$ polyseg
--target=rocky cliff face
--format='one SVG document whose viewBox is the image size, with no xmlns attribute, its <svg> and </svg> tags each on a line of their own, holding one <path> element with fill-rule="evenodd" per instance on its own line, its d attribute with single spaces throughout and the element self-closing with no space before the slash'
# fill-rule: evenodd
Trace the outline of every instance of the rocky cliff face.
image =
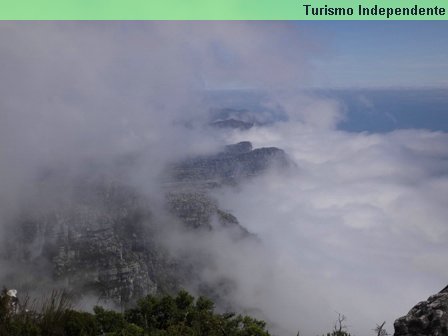
<svg viewBox="0 0 448 336">
<path fill-rule="evenodd" d="M 171 192 L 167 194 L 167 205 L 169 211 L 180 219 L 188 227 L 194 229 L 201 229 L 212 230 L 218 226 L 222 228 L 233 228 L 237 230 L 242 238 L 250 235 L 246 229 L 240 225 L 236 217 L 229 213 L 219 208 L 217 202 L 208 196 L 206 193 L 197 191 L 184 192 Z"/>
<path fill-rule="evenodd" d="M 50 208 L 31 213 L 22 212 L 23 218 L 13 225 L 14 229 L 8 240 L 4 242 L 2 252 L 3 259 L 12 260 L 21 267 L 43 263 L 50 266 L 50 272 L 45 275 L 49 278 L 30 279 L 30 284 L 18 279 L 25 288 L 40 286 L 46 286 L 53 281 L 55 286 L 71 289 L 77 295 L 93 294 L 103 300 L 122 304 L 133 301 L 144 295 L 161 290 L 168 291 L 176 287 L 175 262 L 167 257 L 164 250 L 154 238 L 154 220 L 149 206 L 145 202 L 144 197 L 124 186 L 105 182 L 91 184 L 78 181 L 76 196 L 71 194 L 70 201 L 60 201 Z"/>
<path fill-rule="evenodd" d="M 200 269 L 189 260 L 172 256 L 158 240 L 159 220 L 153 213 L 154 206 L 145 195 L 140 194 L 135 190 L 112 179 L 81 179 L 71 182 L 74 186 L 69 197 L 56 197 L 49 207 L 23 211 L 10 227 L 10 233 L 0 249 L 1 259 L 11 262 L 23 269 L 34 267 L 32 274 L 43 265 L 49 270 L 45 277 L 28 277 L 28 284 L 23 277 L 13 277 L 16 269 L 4 270 L 1 275 L 9 277 L 8 286 L 29 288 L 47 284 L 71 289 L 78 295 L 94 294 L 104 300 L 126 305 L 149 293 L 176 291 L 187 278 L 198 277 Z M 213 187 L 238 181 L 261 173 L 273 164 L 287 165 L 287 158 L 282 150 L 274 148 L 253 149 L 248 141 L 225 147 L 224 151 L 215 155 L 191 159 L 175 164 L 170 171 L 170 183 L 161 189 L 165 200 L 164 210 L 173 220 L 177 220 L 190 230 L 212 231 L 216 229 L 232 230 L 232 238 L 247 239 L 253 236 L 240 225 L 236 217 L 219 207 L 218 202 L 209 196 L 210 180 L 214 183 Z M 42 185 L 66 183 L 63 178 L 58 177 L 56 181 L 44 180 Z M 207 288 L 208 293 L 213 289 Z"/>
<path fill-rule="evenodd" d="M 292 164 L 291 163 L 283 150 L 273 147 L 253 149 L 251 143 L 246 141 L 233 145 L 227 146 L 223 152 L 213 155 L 191 158 L 172 166 L 170 174 L 178 182 L 192 184 L 204 184 L 210 187 L 215 187 L 224 184 L 234 184 L 244 179 L 258 175 L 273 166 L 284 168 Z"/>
<path fill-rule="evenodd" d="M 425 301 L 420 302 L 409 311 L 408 314 L 396 320 L 394 324 L 395 331 L 394 336 L 444 336 L 448 335 L 448 287 L 445 287 L 443 290 L 436 294 L 431 296 Z"/>
</svg>

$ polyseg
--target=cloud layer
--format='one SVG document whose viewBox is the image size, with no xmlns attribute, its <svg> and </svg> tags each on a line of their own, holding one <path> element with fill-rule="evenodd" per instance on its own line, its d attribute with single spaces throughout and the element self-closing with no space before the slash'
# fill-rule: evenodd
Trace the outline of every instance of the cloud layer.
<svg viewBox="0 0 448 336">
<path fill-rule="evenodd" d="M 299 324 L 308 332 L 317 332 L 314 328 L 334 319 L 334 311 L 342 312 L 349 317 L 348 324 L 356 334 L 365 334 L 378 323 L 387 320 L 391 332 L 393 320 L 407 312 L 413 305 L 445 286 L 447 274 L 445 256 L 448 252 L 446 245 L 448 230 L 446 223 L 448 187 L 448 138 L 447 134 L 420 130 L 403 130 L 386 134 L 348 133 L 336 130 L 311 127 L 306 124 L 289 122 L 266 128 L 256 128 L 244 134 L 232 133 L 232 140 L 250 139 L 257 146 L 274 145 L 285 149 L 298 165 L 298 171 L 287 176 L 273 173 L 246 184 L 240 190 L 230 189 L 219 195 L 223 204 L 234 213 L 248 229 L 258 234 L 279 260 L 289 260 L 282 267 L 286 275 L 277 279 L 281 288 L 285 278 L 297 276 L 297 280 L 285 301 L 293 307 L 293 311 L 307 310 L 313 317 L 306 315 L 296 317 Z M 314 306 L 317 300 L 321 309 Z"/>
</svg>

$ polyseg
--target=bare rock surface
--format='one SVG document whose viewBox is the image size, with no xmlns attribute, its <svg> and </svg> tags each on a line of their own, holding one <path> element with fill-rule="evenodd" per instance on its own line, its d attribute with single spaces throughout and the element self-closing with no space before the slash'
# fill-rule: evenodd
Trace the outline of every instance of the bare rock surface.
<svg viewBox="0 0 448 336">
<path fill-rule="evenodd" d="M 409 311 L 408 314 L 397 319 L 394 324 L 395 331 L 394 336 L 444 336 L 448 335 L 448 286 L 436 294 L 431 296 L 425 301 L 420 302 Z"/>
</svg>

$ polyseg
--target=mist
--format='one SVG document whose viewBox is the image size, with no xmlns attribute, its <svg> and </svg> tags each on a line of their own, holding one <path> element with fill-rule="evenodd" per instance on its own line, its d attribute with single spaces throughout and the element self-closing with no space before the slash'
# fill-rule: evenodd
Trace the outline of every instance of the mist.
<svg viewBox="0 0 448 336">
<path fill-rule="evenodd" d="M 235 140 L 248 139 L 258 146 L 270 144 L 284 148 L 298 164 L 298 172 L 286 176 L 273 173 L 246 183 L 239 189 L 228 189 L 217 193 L 222 205 L 233 212 L 250 231 L 257 233 L 262 241 L 272 252 L 271 256 L 282 262 L 282 269 L 264 291 L 274 311 L 272 316 L 286 306 L 288 311 L 297 312 L 304 310 L 310 315 L 298 313 L 295 317 L 299 328 L 307 333 L 315 332 L 317 326 L 331 328 L 327 323 L 335 319 L 335 311 L 347 315 L 349 329 L 356 334 L 367 334 L 378 322 L 387 321 L 386 327 L 391 333 L 394 318 L 406 314 L 410 307 L 444 287 L 447 275 L 443 256 L 448 252 L 445 244 L 447 232 L 445 220 L 447 213 L 447 137 L 445 133 L 422 130 L 400 130 L 385 134 L 348 133 L 333 129 L 316 129 L 300 123 L 284 123 L 267 128 L 254 129 L 242 134 L 235 132 L 230 136 Z M 278 297 L 268 290 L 276 287 L 287 288 L 289 295 L 276 307 L 273 303 Z M 293 286 L 287 287 L 288 279 L 295 279 Z M 287 317 L 278 312 L 278 319 Z"/>
<path fill-rule="evenodd" d="M 347 316 L 349 329 L 355 334 L 369 334 L 375 325 L 386 319 L 389 332 L 394 319 L 404 314 L 418 301 L 446 285 L 446 239 L 448 138 L 446 133 L 423 130 L 405 130 L 379 134 L 343 132 L 336 127 L 345 117 L 344 106 L 337 101 L 298 92 L 312 79 L 313 69 L 311 61 L 320 52 L 311 36 L 305 36 L 295 24 L 278 22 L 1 22 L 0 29 L 0 232 L 4 239 L 5 229 L 24 208 L 38 209 L 71 197 L 70 184 L 55 183 L 42 190 L 39 182 L 44 171 L 63 171 L 63 180 L 75 181 L 77 177 L 108 172 L 157 202 L 160 194 L 160 177 L 167 165 L 189 156 L 216 152 L 225 145 L 248 140 L 256 147 L 275 146 L 284 149 L 297 166 L 286 174 L 275 170 L 234 187 L 215 190 L 212 195 L 259 240 L 241 241 L 232 232 L 194 233 L 175 227 L 165 228 L 160 238 L 174 255 L 204 256 L 201 280 L 215 286 L 224 278 L 234 285 L 226 292 L 233 307 L 267 320 L 275 333 L 312 335 L 330 331 L 339 311 Z M 204 126 L 211 121 L 210 110 L 214 107 L 206 92 L 243 89 L 263 92 L 261 121 L 266 111 L 278 110 L 285 116 L 273 123 L 246 131 L 218 131 Z M 116 164 L 127 159 L 124 171 Z M 238 99 L 227 101 L 238 109 Z M 196 283 L 185 284 L 194 292 Z"/>
<path fill-rule="evenodd" d="M 75 173 L 86 161 L 109 162 L 121 155 L 146 151 L 150 157 L 151 169 L 147 169 L 145 179 L 149 181 L 148 173 L 156 176 L 166 163 L 188 154 L 209 152 L 223 145 L 222 141 L 198 127 L 209 121 L 207 113 L 210 107 L 203 95 L 206 89 L 234 87 L 251 87 L 259 89 L 281 89 L 306 77 L 307 69 L 304 62 L 308 50 L 287 23 L 256 23 L 116 22 L 3 22 L 0 29 L 2 78 L 0 82 L 1 104 L 0 143 L 5 144 L 1 149 L 1 203 L 13 208 L 22 185 L 26 189 L 38 170 L 44 167 L 63 165 Z M 289 43 L 290 39 L 297 39 L 297 44 Z"/>
</svg>

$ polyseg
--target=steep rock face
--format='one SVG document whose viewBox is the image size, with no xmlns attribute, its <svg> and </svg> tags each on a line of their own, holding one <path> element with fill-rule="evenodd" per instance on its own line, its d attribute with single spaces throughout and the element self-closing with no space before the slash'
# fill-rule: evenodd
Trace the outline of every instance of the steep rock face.
<svg viewBox="0 0 448 336">
<path fill-rule="evenodd" d="M 206 193 L 198 191 L 186 191 L 182 192 L 172 192 L 167 194 L 167 202 L 169 211 L 180 219 L 188 227 L 194 229 L 203 229 L 211 231 L 218 226 L 221 228 L 227 228 L 236 230 L 241 238 L 249 237 L 250 233 L 243 227 L 239 223 L 236 217 L 229 213 L 219 208 L 217 202 L 211 198 Z"/>
<path fill-rule="evenodd" d="M 260 174 L 272 166 L 277 166 L 284 168 L 290 165 L 290 162 L 283 150 L 275 147 L 271 147 L 252 149 L 251 143 L 246 141 L 231 146 L 227 146 L 225 150 L 215 155 L 210 155 L 188 159 L 173 166 L 171 172 L 175 181 L 186 183 L 197 183 L 206 184 L 209 186 L 219 186 L 222 184 L 233 184 L 243 179 Z"/>
<path fill-rule="evenodd" d="M 236 144 L 231 145 L 227 145 L 225 148 L 225 152 L 227 153 L 234 154 L 236 155 L 250 152 L 253 149 L 252 144 L 252 143 L 248 141 L 244 141 Z"/>
<path fill-rule="evenodd" d="M 91 182 L 86 183 L 80 180 L 75 182 L 77 191 L 66 201 L 62 200 L 49 208 L 28 212 L 24 210 L 22 217 L 13 223 L 10 236 L 0 245 L 0 260 L 6 260 L 22 269 L 33 267 L 32 273 L 42 265 L 47 266 L 47 272 L 41 272 L 38 280 L 31 277 L 25 281 L 23 275 L 13 276 L 16 269 L 2 270 L 2 274 L 12 279 L 6 285 L 18 287 L 22 286 L 21 291 L 27 291 L 34 287 L 48 287 L 69 288 L 76 296 L 93 295 L 105 302 L 111 302 L 120 305 L 126 305 L 147 294 L 159 292 L 176 292 L 184 282 L 194 277 L 196 282 L 200 282 L 198 275 L 201 271 L 201 266 L 191 264 L 191 260 L 180 259 L 172 256 L 163 244 L 158 239 L 158 219 L 154 217 L 150 209 L 152 205 L 145 197 L 126 187 L 110 181 Z M 178 190 L 166 190 L 166 210 L 174 219 L 176 218 L 189 229 L 211 231 L 218 228 L 231 229 L 234 236 L 240 240 L 250 235 L 233 215 L 219 208 L 218 203 L 203 190 L 199 191 L 194 188 Z"/>
<path fill-rule="evenodd" d="M 420 302 L 410 310 L 408 314 L 398 319 L 394 322 L 395 331 L 394 336 L 444 336 L 448 335 L 448 286 L 436 294 L 431 296 L 425 301 Z"/>
<path fill-rule="evenodd" d="M 153 204 L 144 196 L 134 189 L 103 173 L 101 169 L 94 169 L 95 177 L 89 175 L 69 180 L 64 174 L 57 171 L 48 172 L 39 184 L 38 198 L 45 201 L 24 208 L 19 217 L 11 222 L 9 234 L 4 236 L 5 240 L 0 245 L 0 261 L 5 260 L 13 266 L 1 271 L 2 277 L 11 279 L 3 284 L 26 291 L 33 287 L 48 288 L 69 288 L 78 296 L 93 294 L 103 300 L 125 305 L 149 293 L 162 292 L 174 292 L 192 278 L 203 293 L 211 294 L 218 289 L 205 285 L 201 287 L 201 265 L 196 256 L 173 256 L 159 240 L 160 219 L 152 213 Z M 201 230 L 207 233 L 215 230 L 228 232 L 234 240 L 239 240 L 254 237 L 240 224 L 235 216 L 219 207 L 219 203 L 209 195 L 209 188 L 236 182 L 248 177 L 260 174 L 272 165 L 286 166 L 289 162 L 284 152 L 276 148 L 253 149 L 248 141 L 228 146 L 218 154 L 191 159 L 175 165 L 168 174 L 169 182 L 161 190 L 165 200 L 166 221 L 178 221 L 190 230 Z M 218 285 L 223 288 L 231 288 L 231 281 L 227 279 Z M 31 270 L 25 281 L 24 272 L 17 276 L 17 269 Z M 173 224 L 163 222 L 163 226 Z"/>
<path fill-rule="evenodd" d="M 58 252 L 52 259 L 54 266 L 54 275 L 56 279 L 63 279 L 70 288 L 80 288 L 83 292 L 90 291 L 99 294 L 101 298 L 110 299 L 121 303 L 135 300 L 149 293 L 156 293 L 157 285 L 154 281 L 150 263 L 155 261 L 146 257 L 146 253 L 138 252 L 137 239 L 127 240 L 119 236 L 112 227 L 99 230 L 87 230 L 80 232 L 74 232 L 70 229 L 71 234 L 62 236 L 57 240 Z"/>
<path fill-rule="evenodd" d="M 122 186 L 108 184 L 82 185 L 82 192 L 72 198 L 68 204 L 63 202 L 53 209 L 47 209 L 37 214 L 29 214 L 15 225 L 15 232 L 3 244 L 2 259 L 13 260 L 24 267 L 44 262 L 51 265 L 51 277 L 47 282 L 55 281 L 58 287 L 69 288 L 77 295 L 93 294 L 103 300 L 123 304 L 134 301 L 143 296 L 160 290 L 167 291 L 176 287 L 176 266 L 174 261 L 167 258 L 162 247 L 152 237 L 152 215 L 138 194 Z M 26 283 L 21 282 L 25 287 L 34 285 Z"/>
</svg>

